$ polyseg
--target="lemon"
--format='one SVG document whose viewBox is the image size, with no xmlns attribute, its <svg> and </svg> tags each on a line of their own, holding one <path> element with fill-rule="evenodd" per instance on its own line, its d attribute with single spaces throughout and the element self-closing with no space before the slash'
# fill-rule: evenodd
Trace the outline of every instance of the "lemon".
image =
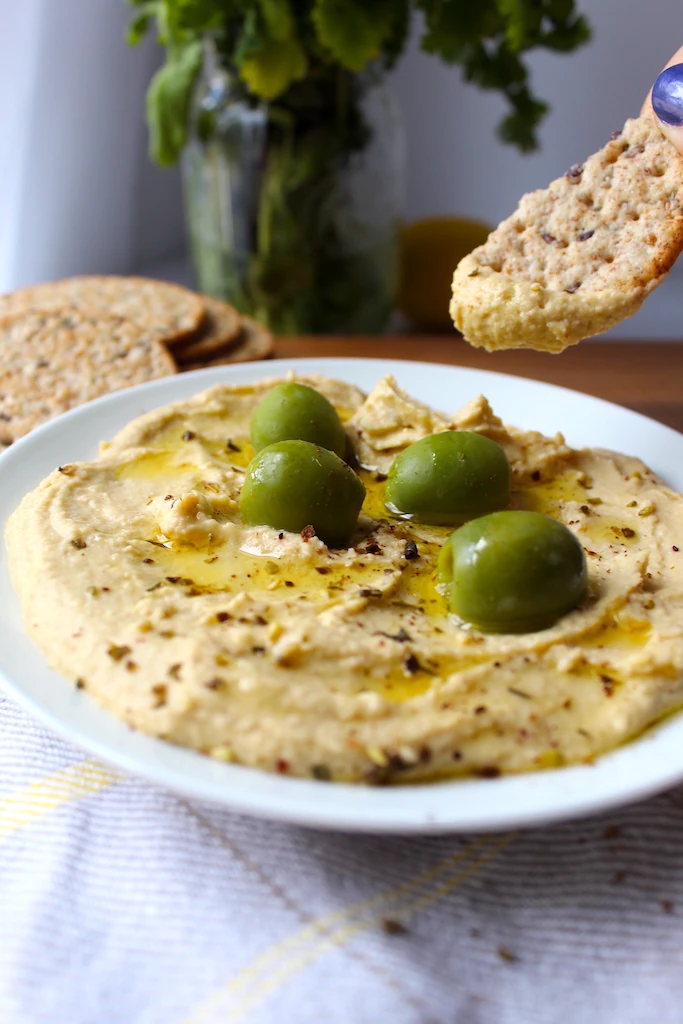
<svg viewBox="0 0 683 1024">
<path fill-rule="evenodd" d="M 455 216 L 442 216 L 418 220 L 403 227 L 401 233 L 401 255 L 397 307 L 417 329 L 432 332 L 452 330 L 449 308 L 453 273 L 458 262 L 473 249 L 483 243 L 492 229 L 483 222 Z"/>
</svg>

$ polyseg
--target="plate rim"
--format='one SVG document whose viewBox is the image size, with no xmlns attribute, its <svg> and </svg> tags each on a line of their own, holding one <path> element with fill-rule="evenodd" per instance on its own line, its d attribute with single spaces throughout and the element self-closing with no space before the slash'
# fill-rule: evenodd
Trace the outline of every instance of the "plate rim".
<svg viewBox="0 0 683 1024">
<path fill-rule="evenodd" d="M 629 784 L 627 792 L 583 783 L 583 778 L 596 782 L 613 764 L 617 773 L 622 760 L 638 759 L 631 752 L 647 748 L 654 742 L 664 747 L 660 737 L 679 732 L 683 738 L 683 715 L 674 716 L 641 736 L 597 759 L 594 765 L 577 765 L 492 779 L 465 779 L 385 788 L 285 777 L 237 765 L 218 764 L 199 754 L 130 730 L 96 705 L 96 712 L 136 741 L 142 741 L 142 754 L 136 754 L 137 742 L 115 749 L 60 717 L 5 671 L 0 653 L 0 684 L 11 699 L 76 747 L 87 750 L 106 763 L 183 795 L 256 817 L 323 829 L 380 834 L 435 834 L 527 828 L 595 814 L 654 795 L 683 780 L 683 754 L 677 767 L 671 763 Z M 683 446 L 683 435 L 665 425 L 617 404 L 561 386 L 489 370 L 415 360 L 315 356 L 209 368 L 161 379 L 112 393 L 63 414 L 18 441 L 0 456 L 0 482 L 16 459 L 40 447 L 44 438 L 109 406 L 125 405 L 140 395 L 145 398 L 196 382 L 195 392 L 223 381 L 281 375 L 291 369 L 305 373 L 329 373 L 328 366 L 375 368 L 383 373 L 448 371 L 508 384 L 515 383 L 559 393 L 629 417 Z M 470 813 L 444 814 L 441 805 L 453 792 L 482 794 L 479 803 L 487 804 L 484 794 L 509 793 L 513 810 L 488 816 L 478 808 L 476 795 Z M 91 712 L 94 702 L 83 694 L 73 694 L 68 679 L 51 671 L 44 662 L 45 671 L 67 688 L 72 705 L 87 700 Z M 521 789 L 541 796 L 540 804 L 514 808 L 515 791 Z M 7 574 L 4 535 L 5 518 L 0 502 L 0 528 L 3 534 L 0 556 L 0 589 Z M 144 761 L 144 750 L 151 745 L 165 754 Z M 353 811 L 341 809 L 338 799 L 326 799 L 331 792 L 354 807 Z M 544 790 L 559 790 L 560 803 L 553 805 Z M 148 408 L 152 409 L 179 399 L 166 397 Z M 425 800 L 404 800 L 406 793 L 419 793 Z M 196 768 L 210 762 L 210 778 Z M 257 775 L 267 785 L 249 785 Z M 0 635 L 6 613 L 0 608 Z M 125 423 L 140 414 L 128 412 Z M 25 642 L 34 647 L 24 630 Z M 223 787 L 230 788 L 228 799 Z"/>
</svg>

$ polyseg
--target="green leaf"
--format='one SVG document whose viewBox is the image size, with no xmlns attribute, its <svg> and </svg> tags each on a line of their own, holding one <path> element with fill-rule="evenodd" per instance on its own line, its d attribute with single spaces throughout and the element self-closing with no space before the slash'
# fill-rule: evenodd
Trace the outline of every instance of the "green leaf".
<svg viewBox="0 0 683 1024">
<path fill-rule="evenodd" d="M 139 8 L 138 12 L 133 17 L 127 29 L 126 37 L 129 45 L 137 46 L 148 30 L 153 17 L 157 14 L 158 4 L 158 0 L 129 0 L 131 6 Z"/>
<path fill-rule="evenodd" d="M 393 18 L 390 4 L 355 0 L 316 0 L 312 13 L 312 18 L 319 40 L 337 62 L 347 69 L 356 72 L 362 70 L 368 62 L 379 57 L 383 42 L 390 34 Z"/>
<path fill-rule="evenodd" d="M 421 45 L 424 51 L 438 55 L 448 62 L 459 62 L 464 48 L 467 44 L 479 44 L 485 39 L 494 37 L 504 30 L 504 22 L 493 0 L 478 0 L 478 2 L 461 2 L 461 0 L 416 0 L 416 5 L 425 12 L 427 28 L 422 38 Z"/>
<path fill-rule="evenodd" d="M 411 10 L 411 0 L 395 0 L 393 21 L 388 35 L 383 44 L 382 53 L 385 67 L 392 68 L 404 50 L 410 26 Z"/>
<path fill-rule="evenodd" d="M 591 31 L 589 25 L 581 15 L 574 20 L 564 25 L 559 25 L 541 36 L 540 45 L 557 52 L 568 53 L 589 41 L 591 37 Z"/>
<path fill-rule="evenodd" d="M 305 76 L 308 64 L 305 52 L 297 38 L 280 41 L 268 41 L 258 51 L 244 58 L 241 63 L 240 72 L 241 77 L 254 94 L 266 100 L 273 100 L 295 81 Z"/>
<path fill-rule="evenodd" d="M 247 57 L 258 53 L 264 44 L 262 20 L 258 7 L 251 7 L 243 19 L 234 49 L 233 59 L 239 69 Z"/>
<path fill-rule="evenodd" d="M 540 5 L 529 4 L 527 0 L 496 0 L 496 5 L 505 22 L 505 35 L 507 43 L 511 50 L 518 51 L 528 48 L 533 45 L 533 41 L 538 35 L 542 20 L 542 10 Z"/>
<path fill-rule="evenodd" d="M 269 38 L 275 41 L 281 41 L 290 38 L 294 33 L 294 21 L 288 0 L 259 0 L 264 23 Z"/>
<path fill-rule="evenodd" d="M 536 130 L 549 109 L 546 103 L 537 99 L 525 87 L 517 91 L 508 91 L 507 95 L 513 109 L 500 123 L 497 130 L 497 134 L 503 142 L 514 144 L 523 152 L 530 152 L 538 148 Z"/>
<path fill-rule="evenodd" d="M 153 158 L 162 166 L 174 165 L 186 143 L 191 92 L 202 63 L 202 46 L 198 40 L 175 52 L 169 52 L 167 62 L 153 77 L 147 93 L 147 118 L 150 134 L 150 150 Z"/>
</svg>

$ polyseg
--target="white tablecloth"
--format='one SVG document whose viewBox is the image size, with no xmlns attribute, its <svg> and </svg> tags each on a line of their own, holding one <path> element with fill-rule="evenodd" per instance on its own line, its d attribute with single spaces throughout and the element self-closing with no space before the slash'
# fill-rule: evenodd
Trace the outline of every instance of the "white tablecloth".
<svg viewBox="0 0 683 1024">
<path fill-rule="evenodd" d="M 49 734 L 9 700 L 0 695 L 0 1024 L 521 1024 L 679 1024 L 683 1019 L 683 789 L 599 819 L 525 833 L 428 839 L 345 836 L 256 821 L 190 802 L 138 779 L 117 774 Z"/>
</svg>

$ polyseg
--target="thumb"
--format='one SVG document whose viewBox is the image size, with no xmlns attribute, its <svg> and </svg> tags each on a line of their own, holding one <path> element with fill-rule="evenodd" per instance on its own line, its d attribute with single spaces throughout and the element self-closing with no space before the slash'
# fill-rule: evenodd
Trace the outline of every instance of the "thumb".
<svg viewBox="0 0 683 1024">
<path fill-rule="evenodd" d="M 666 138 L 683 154 L 683 47 L 681 47 L 658 77 L 653 86 L 643 108 L 643 114 L 650 108 L 654 111 L 659 126 Z"/>
</svg>

